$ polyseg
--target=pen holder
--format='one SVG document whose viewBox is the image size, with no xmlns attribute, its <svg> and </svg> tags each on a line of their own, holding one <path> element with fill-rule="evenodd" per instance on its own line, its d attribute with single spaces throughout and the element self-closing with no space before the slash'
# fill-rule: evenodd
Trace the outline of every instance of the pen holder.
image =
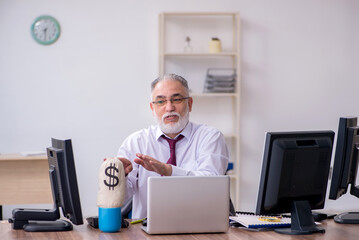
<svg viewBox="0 0 359 240">
<path fill-rule="evenodd" d="M 209 43 L 209 52 L 212 53 L 217 53 L 221 52 L 222 48 L 221 47 L 221 41 L 217 38 L 212 38 L 210 42 Z"/>
<path fill-rule="evenodd" d="M 103 232 L 116 232 L 120 230 L 121 226 L 122 217 L 121 214 L 121 209 L 120 207 L 118 208 L 99 208 L 99 229 Z"/>
</svg>

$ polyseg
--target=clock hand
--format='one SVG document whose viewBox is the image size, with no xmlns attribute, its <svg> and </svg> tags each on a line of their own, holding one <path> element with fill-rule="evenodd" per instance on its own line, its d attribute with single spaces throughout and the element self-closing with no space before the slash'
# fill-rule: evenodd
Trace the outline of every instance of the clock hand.
<svg viewBox="0 0 359 240">
<path fill-rule="evenodd" d="M 46 38 L 47 34 L 47 28 L 44 28 L 44 39 L 46 42 L 47 36 Z"/>
</svg>

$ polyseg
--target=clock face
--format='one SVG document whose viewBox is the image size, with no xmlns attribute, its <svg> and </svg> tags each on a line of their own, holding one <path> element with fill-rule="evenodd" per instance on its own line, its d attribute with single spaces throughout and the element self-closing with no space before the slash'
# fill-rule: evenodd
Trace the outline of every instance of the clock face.
<svg viewBox="0 0 359 240">
<path fill-rule="evenodd" d="M 34 22 L 31 27 L 31 32 L 34 39 L 39 43 L 44 45 L 48 45 L 53 43 L 59 38 L 60 34 L 60 26 L 57 20 L 54 18 L 50 16 L 41 16 L 37 18 L 36 18 Z"/>
</svg>

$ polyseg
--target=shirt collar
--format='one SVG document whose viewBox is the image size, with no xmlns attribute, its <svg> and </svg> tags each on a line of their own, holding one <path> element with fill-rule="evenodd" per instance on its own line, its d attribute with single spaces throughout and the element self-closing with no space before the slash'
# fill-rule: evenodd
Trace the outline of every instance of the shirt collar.
<svg viewBox="0 0 359 240">
<path fill-rule="evenodd" d="M 192 125 L 193 124 L 189 121 L 186 126 L 182 131 L 180 134 L 184 136 L 185 138 L 189 138 L 189 137 L 191 133 Z M 157 124 L 156 135 L 155 134 L 157 142 L 159 138 L 163 135 L 167 136 L 167 135 L 163 133 L 158 125 Z"/>
</svg>

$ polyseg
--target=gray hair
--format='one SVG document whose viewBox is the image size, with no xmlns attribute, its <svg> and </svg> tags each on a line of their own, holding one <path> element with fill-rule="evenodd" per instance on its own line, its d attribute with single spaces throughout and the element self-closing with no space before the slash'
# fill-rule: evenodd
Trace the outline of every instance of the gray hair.
<svg viewBox="0 0 359 240">
<path fill-rule="evenodd" d="M 185 89 L 187 96 L 189 96 L 189 89 L 187 80 L 180 76 L 175 74 L 166 74 L 154 80 L 151 84 L 151 93 L 152 93 L 155 87 L 159 82 L 164 81 L 171 80 L 180 82 Z"/>
</svg>

